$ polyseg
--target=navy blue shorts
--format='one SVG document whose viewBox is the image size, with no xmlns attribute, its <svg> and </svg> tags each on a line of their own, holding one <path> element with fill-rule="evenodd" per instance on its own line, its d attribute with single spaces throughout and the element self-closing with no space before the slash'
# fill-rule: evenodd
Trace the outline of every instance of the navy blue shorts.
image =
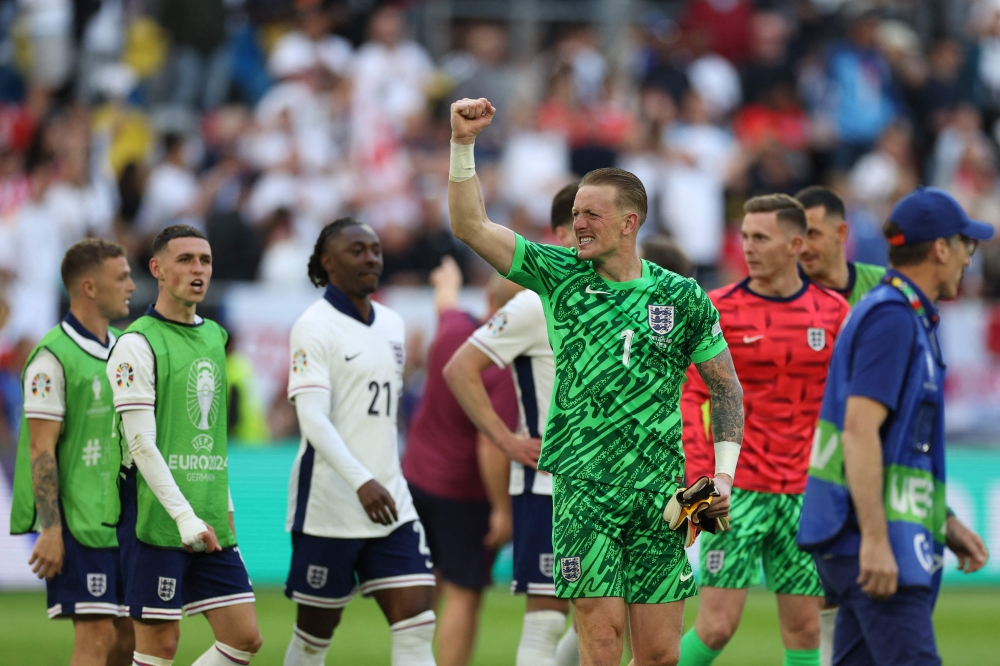
<svg viewBox="0 0 1000 666">
<path fill-rule="evenodd" d="M 292 532 L 292 562 L 284 594 L 297 603 L 320 608 L 341 608 L 347 605 L 358 590 L 365 596 L 382 589 L 422 586 L 434 586 L 433 564 L 421 522 L 417 520 L 403 524 L 386 537 L 369 539 L 331 538 L 314 536 L 299 532 Z"/>
<path fill-rule="evenodd" d="M 926 588 L 901 588 L 889 600 L 877 601 L 863 593 L 856 581 L 859 571 L 858 558 L 849 556 L 836 556 L 826 559 L 816 555 L 815 561 L 829 603 L 839 605 L 834 638 L 833 666 L 939 666 L 941 661 L 937 651 L 932 620 L 931 591 Z"/>
<path fill-rule="evenodd" d="M 119 548 L 92 548 L 81 545 L 64 525 L 63 533 L 64 553 L 62 572 L 46 582 L 48 615 L 52 618 L 76 615 L 97 615 L 126 616 Z"/>
<path fill-rule="evenodd" d="M 484 501 L 447 499 L 430 494 L 411 484 L 409 487 L 415 508 L 425 528 L 428 542 L 437 571 L 443 580 L 462 587 L 479 590 L 492 584 L 491 572 L 496 553 L 486 548 L 482 542 L 489 530 L 490 504 Z"/>
<path fill-rule="evenodd" d="M 526 593 L 530 595 L 555 596 L 555 589 L 553 577 L 552 513 L 553 509 L 552 497 L 548 495 L 537 495 L 526 492 L 511 497 L 513 513 L 513 550 L 514 572 L 511 590 L 516 593 Z"/>
<path fill-rule="evenodd" d="M 135 479 L 134 473 L 121 480 L 122 513 L 117 532 L 121 551 L 122 571 L 125 591 L 124 600 L 129 617 L 154 620 L 181 620 L 182 614 L 193 615 L 217 608 L 254 601 L 253 589 L 238 548 L 232 547 L 211 553 L 189 553 L 185 550 L 153 546 L 139 541 L 135 533 L 136 516 Z"/>
</svg>

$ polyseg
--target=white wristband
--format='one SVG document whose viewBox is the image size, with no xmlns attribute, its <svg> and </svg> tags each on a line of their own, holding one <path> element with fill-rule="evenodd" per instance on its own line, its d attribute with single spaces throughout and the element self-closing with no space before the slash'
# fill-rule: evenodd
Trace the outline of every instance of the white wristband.
<svg viewBox="0 0 1000 666">
<path fill-rule="evenodd" d="M 195 515 L 194 510 L 190 510 L 183 513 L 177 517 L 176 521 L 182 542 L 196 552 L 201 552 L 205 550 L 206 545 L 199 537 L 200 534 L 208 531 L 207 525 Z"/>
<path fill-rule="evenodd" d="M 474 144 L 457 144 L 451 141 L 450 165 L 449 180 L 456 182 L 462 182 L 470 179 L 476 175 L 474 157 Z"/>
<path fill-rule="evenodd" d="M 734 478 L 740 451 L 741 445 L 737 443 L 729 441 L 719 441 L 714 444 L 715 451 L 716 467 L 715 471 L 716 475 L 721 474 L 726 474 Z"/>
</svg>

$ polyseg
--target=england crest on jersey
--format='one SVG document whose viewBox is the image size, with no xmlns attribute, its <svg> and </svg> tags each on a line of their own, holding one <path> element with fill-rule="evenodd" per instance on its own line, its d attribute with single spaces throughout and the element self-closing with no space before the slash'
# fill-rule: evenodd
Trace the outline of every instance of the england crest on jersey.
<svg viewBox="0 0 1000 666">
<path fill-rule="evenodd" d="M 90 594 L 95 597 L 100 597 L 104 595 L 107 589 L 107 576 L 103 573 L 87 573 L 87 589 Z"/>
<path fill-rule="evenodd" d="M 314 589 L 319 589 L 325 586 L 328 578 L 328 567 L 319 566 L 317 565 L 309 565 L 306 574 L 306 578 L 308 585 Z"/>
<path fill-rule="evenodd" d="M 174 598 L 176 590 L 176 579 L 174 578 L 159 577 L 158 591 L 158 595 L 160 599 L 166 602 L 171 600 Z"/>
<path fill-rule="evenodd" d="M 581 557 L 566 557 L 560 559 L 560 572 L 563 579 L 567 582 L 571 583 L 579 580 L 582 574 Z"/>
<path fill-rule="evenodd" d="M 818 352 L 824 349 L 826 345 L 825 333 L 827 332 L 822 328 L 807 328 L 807 338 L 808 346 L 813 350 Z"/>
<path fill-rule="evenodd" d="M 669 333 L 674 326 L 674 306 L 670 305 L 660 305 L 648 304 L 648 323 L 653 332 L 659 335 L 665 335 Z"/>
<path fill-rule="evenodd" d="M 399 368 L 403 368 L 405 361 L 405 349 L 402 343 L 394 341 L 390 341 L 390 345 L 393 351 L 394 358 Z"/>
</svg>

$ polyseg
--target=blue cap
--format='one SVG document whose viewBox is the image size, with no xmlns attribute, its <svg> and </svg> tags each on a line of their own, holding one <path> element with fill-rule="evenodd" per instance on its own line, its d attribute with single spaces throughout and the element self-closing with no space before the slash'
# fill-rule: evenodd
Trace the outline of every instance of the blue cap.
<svg viewBox="0 0 1000 666">
<path fill-rule="evenodd" d="M 887 239 L 890 245 L 899 246 L 931 241 L 940 238 L 948 238 L 958 234 L 978 240 L 988 240 L 994 236 L 994 227 L 990 224 L 971 220 L 957 201 L 949 194 L 941 189 L 929 187 L 919 187 L 895 204 L 889 216 L 889 221 L 899 226 L 902 232 Z"/>
</svg>

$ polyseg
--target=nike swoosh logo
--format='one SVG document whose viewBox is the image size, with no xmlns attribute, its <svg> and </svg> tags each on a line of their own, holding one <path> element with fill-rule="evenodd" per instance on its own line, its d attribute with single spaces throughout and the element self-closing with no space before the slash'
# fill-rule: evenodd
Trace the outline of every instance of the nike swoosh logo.
<svg viewBox="0 0 1000 666">
<path fill-rule="evenodd" d="M 345 355 L 344 359 L 348 362 L 358 357 L 363 352 L 359 352 L 353 356 L 349 356 Z"/>
<path fill-rule="evenodd" d="M 680 574 L 679 578 L 681 582 L 684 582 L 690 579 L 693 575 L 693 570 L 686 575 Z"/>
<path fill-rule="evenodd" d="M 589 285 L 588 285 L 584 291 L 588 294 L 597 294 L 610 295 L 611 292 L 595 290 Z"/>
<path fill-rule="evenodd" d="M 764 338 L 764 335 L 759 335 L 751 337 L 744 335 L 743 340 L 744 344 L 750 344 L 754 342 L 758 341 Z"/>
</svg>

